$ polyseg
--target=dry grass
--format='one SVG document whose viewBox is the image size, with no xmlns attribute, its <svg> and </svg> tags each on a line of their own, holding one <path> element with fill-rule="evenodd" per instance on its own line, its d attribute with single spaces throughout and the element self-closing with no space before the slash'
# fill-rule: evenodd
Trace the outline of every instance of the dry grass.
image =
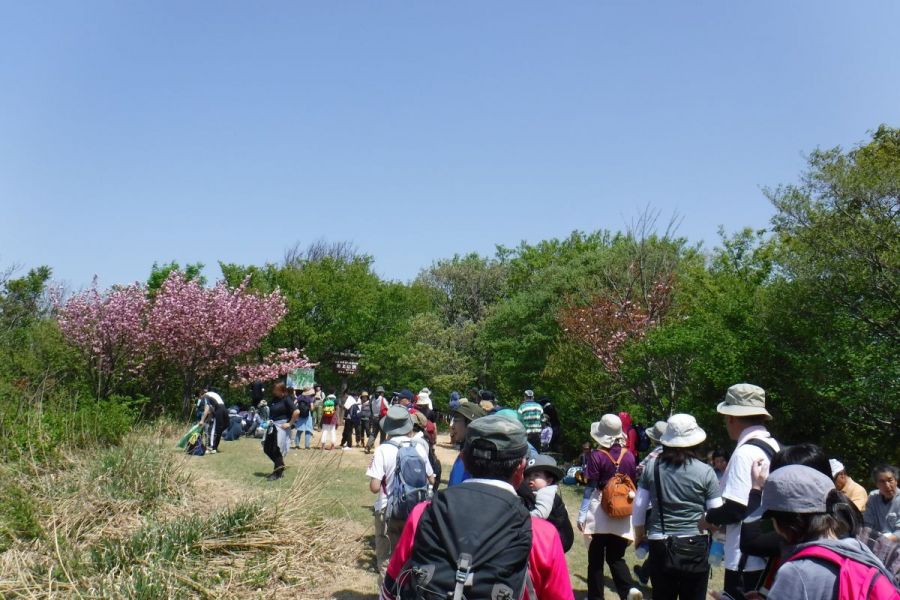
<svg viewBox="0 0 900 600">
<path fill-rule="evenodd" d="M 348 580 L 358 554 L 359 540 L 348 539 L 346 527 L 321 516 L 320 474 L 332 472 L 339 455 L 323 455 L 294 470 L 295 476 L 289 487 L 223 495 L 221 505 L 211 508 L 208 496 L 195 493 L 204 484 L 187 475 L 183 455 L 170 451 L 171 440 L 145 429 L 127 440 L 129 446 L 76 453 L 61 452 L 61 459 L 49 473 L 37 464 L 28 464 L 19 477 L 39 511 L 41 534 L 31 541 L 18 541 L 0 555 L 0 598 L 181 598 L 316 597 L 309 592 L 322 580 Z"/>
</svg>

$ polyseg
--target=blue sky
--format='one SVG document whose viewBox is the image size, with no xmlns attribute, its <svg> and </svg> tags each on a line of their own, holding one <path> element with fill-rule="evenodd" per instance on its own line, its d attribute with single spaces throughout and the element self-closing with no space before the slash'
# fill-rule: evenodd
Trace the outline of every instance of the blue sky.
<svg viewBox="0 0 900 600">
<path fill-rule="evenodd" d="M 210 280 L 219 277 L 217 261 L 257 264 L 280 260 L 286 247 L 317 239 L 348 240 L 375 257 L 375 269 L 386 278 L 408 280 L 437 258 L 566 235 L 572 230 L 621 229 L 647 206 L 682 219 L 679 234 L 715 246 L 718 228 L 765 227 L 773 211 L 760 188 L 796 181 L 810 149 L 859 143 L 881 123 L 900 126 L 899 3 L 810 1 L 735 3 L 716 1 L 652 2 L 114 2 L 2 2 L 0 15 L 0 266 L 49 264 L 57 278 L 77 290 L 98 274 L 102 286 L 145 279 L 154 261 L 205 262 Z"/>
</svg>

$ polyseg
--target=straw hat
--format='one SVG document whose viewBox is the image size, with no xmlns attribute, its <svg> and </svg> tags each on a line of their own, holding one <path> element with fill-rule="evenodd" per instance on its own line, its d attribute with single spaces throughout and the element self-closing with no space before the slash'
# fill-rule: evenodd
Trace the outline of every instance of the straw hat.
<svg viewBox="0 0 900 600">
<path fill-rule="evenodd" d="M 591 437 L 602 447 L 609 448 L 616 443 L 624 444 L 626 440 L 623 430 L 621 420 L 617 415 L 611 414 L 604 414 L 600 421 L 592 423 L 590 433 Z"/>
</svg>

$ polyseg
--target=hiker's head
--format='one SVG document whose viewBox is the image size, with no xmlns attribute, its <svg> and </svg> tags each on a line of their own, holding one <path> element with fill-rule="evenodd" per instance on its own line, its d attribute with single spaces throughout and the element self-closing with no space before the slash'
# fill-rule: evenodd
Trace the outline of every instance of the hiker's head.
<svg viewBox="0 0 900 600">
<path fill-rule="evenodd" d="M 875 467 L 872 472 L 873 480 L 880 494 L 884 499 L 889 500 L 893 499 L 897 492 L 898 476 L 898 469 L 892 465 L 883 464 Z"/>
<path fill-rule="evenodd" d="M 539 455 L 536 457 L 528 460 L 524 472 L 524 476 L 531 489 L 535 491 L 558 483 L 564 475 L 564 471 L 558 466 L 554 458 L 548 455 Z"/>
<path fill-rule="evenodd" d="M 607 449 L 616 444 L 624 444 L 626 439 L 623 431 L 621 419 L 617 415 L 611 414 L 604 414 L 598 422 L 592 423 L 590 433 L 591 437 L 597 442 L 600 447 Z"/>
<path fill-rule="evenodd" d="M 765 392 L 761 387 L 745 383 L 741 383 L 730 386 L 727 391 L 725 398 L 717 405 L 717 412 L 723 415 L 729 436 L 733 440 L 737 440 L 740 436 L 741 432 L 750 427 L 764 424 L 772 418 L 766 409 Z"/>
<path fill-rule="evenodd" d="M 280 399 L 287 395 L 287 385 L 283 382 L 278 382 L 273 386 L 272 391 L 273 398 Z"/>
<path fill-rule="evenodd" d="M 385 417 L 381 418 L 380 425 L 386 436 L 392 437 L 406 435 L 412 431 L 413 427 L 413 421 L 408 410 L 401 406 L 392 406 L 388 411 Z"/>
<path fill-rule="evenodd" d="M 841 538 L 855 535 L 861 523 L 861 514 L 846 496 L 835 488 L 831 478 L 815 469 L 804 465 L 788 465 L 771 472 L 764 486 L 761 505 L 764 515 L 773 519 L 776 532 L 790 544 L 797 544 L 832 537 Z"/>
<path fill-rule="evenodd" d="M 846 486 L 847 480 L 847 476 L 844 465 L 838 459 L 829 459 L 829 465 L 831 469 L 831 475 L 835 483 L 836 489 L 842 490 Z"/>
<path fill-rule="evenodd" d="M 784 447 L 773 456 L 770 466 L 770 472 L 788 465 L 801 465 L 809 467 L 831 478 L 831 469 L 826 455 L 822 448 L 812 443 L 803 443 Z"/>
<path fill-rule="evenodd" d="M 663 448 L 660 458 L 661 463 L 679 467 L 691 461 L 699 458 L 699 446 L 706 440 L 706 433 L 697 423 L 696 419 L 692 416 L 687 414 L 675 414 L 668 419 L 665 430 L 659 440 Z"/>
<path fill-rule="evenodd" d="M 490 415 L 473 420 L 467 427 L 465 447 L 462 454 L 464 467 L 475 478 L 496 479 L 506 481 L 517 487 L 523 478 L 528 448 L 525 430 L 521 423 L 495 415 Z"/>
<path fill-rule="evenodd" d="M 413 395 L 411 391 L 407 389 L 404 389 L 399 392 L 399 403 L 405 407 L 409 406 L 413 400 Z"/>
<path fill-rule="evenodd" d="M 456 444 L 463 444 L 465 441 L 468 424 L 476 419 L 485 416 L 483 409 L 477 404 L 469 403 L 459 404 L 451 413 L 450 430 L 450 435 L 451 443 Z"/>
<path fill-rule="evenodd" d="M 717 472 L 723 472 L 727 467 L 729 456 L 727 452 L 722 447 L 718 447 L 711 452 L 711 465 Z"/>
</svg>

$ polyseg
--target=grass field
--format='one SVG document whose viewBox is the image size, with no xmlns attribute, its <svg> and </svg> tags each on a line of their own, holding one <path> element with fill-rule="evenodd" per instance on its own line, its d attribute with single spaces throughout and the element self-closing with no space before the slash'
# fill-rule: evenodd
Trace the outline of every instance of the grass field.
<svg viewBox="0 0 900 600">
<path fill-rule="evenodd" d="M 309 519 L 325 517 L 342 530 L 337 537 L 345 547 L 352 564 L 340 565 L 353 576 L 317 581 L 296 597 L 314 598 L 359 599 L 377 597 L 371 507 L 374 497 L 369 491 L 364 473 L 371 456 L 358 449 L 344 451 L 292 450 L 285 461 L 288 467 L 285 479 L 274 482 L 265 481 L 272 465 L 262 452 L 259 440 L 243 439 L 235 442 L 223 442 L 221 454 L 191 458 L 186 467 L 212 502 L 226 504 L 242 498 L 261 497 L 277 503 L 280 493 L 288 490 L 297 476 L 302 478 L 302 484 L 315 493 L 303 498 L 309 505 Z M 585 544 L 577 538 L 566 558 L 572 584 L 577 599 L 585 597 L 586 591 L 587 554 Z M 574 523 L 583 488 L 562 486 L 564 498 Z M 437 451 L 447 475 L 454 456 L 445 436 L 441 436 Z M 710 589 L 720 589 L 723 574 L 721 569 L 714 569 Z M 606 574 L 607 587 L 605 597 L 610 600 L 616 599 L 607 567 Z M 633 549 L 626 551 L 626 560 L 631 568 L 635 561 Z M 651 590 L 644 587 L 645 597 L 651 598 Z"/>
</svg>

